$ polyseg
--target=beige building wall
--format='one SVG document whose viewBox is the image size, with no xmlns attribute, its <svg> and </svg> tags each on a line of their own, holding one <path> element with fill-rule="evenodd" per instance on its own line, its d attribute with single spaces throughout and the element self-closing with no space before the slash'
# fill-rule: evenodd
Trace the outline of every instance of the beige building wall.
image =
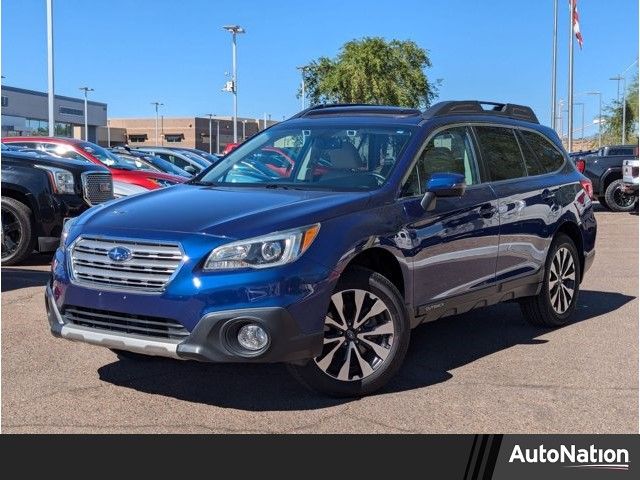
<svg viewBox="0 0 640 480">
<path fill-rule="evenodd" d="M 223 150 L 226 145 L 233 142 L 233 120 L 229 117 L 212 117 L 211 126 L 212 139 L 209 138 L 209 117 L 162 117 L 158 119 L 158 137 L 156 142 L 156 119 L 152 118 L 115 118 L 109 119 L 110 128 L 120 128 L 126 130 L 126 142 L 130 147 L 157 146 L 196 148 L 209 152 L 209 141 L 213 141 L 211 151 L 217 152 L 217 140 L 219 136 L 219 151 Z M 244 118 L 238 118 L 238 141 L 242 142 L 264 128 L 263 120 Z M 278 122 L 268 121 L 268 126 Z"/>
</svg>

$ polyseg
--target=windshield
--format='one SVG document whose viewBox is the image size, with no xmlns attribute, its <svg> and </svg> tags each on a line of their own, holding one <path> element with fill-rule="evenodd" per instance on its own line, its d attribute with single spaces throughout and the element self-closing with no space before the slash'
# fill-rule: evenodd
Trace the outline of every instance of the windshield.
<svg viewBox="0 0 640 480">
<path fill-rule="evenodd" d="M 152 171 L 159 172 L 160 170 L 145 159 L 130 155 L 119 153 L 114 154 L 131 169 Z"/>
<path fill-rule="evenodd" d="M 149 156 L 145 156 L 144 159 L 166 173 L 168 173 L 186 177 L 190 177 L 193 176 L 181 168 L 162 158 L 158 156 L 149 154 Z"/>
<path fill-rule="evenodd" d="M 408 126 L 391 127 L 385 126 L 324 126 L 307 128 L 274 128 L 266 130 L 228 154 L 220 163 L 197 178 L 194 183 L 214 185 L 236 185 L 265 186 L 272 188 L 276 186 L 336 190 L 369 190 L 378 188 L 384 183 L 400 157 L 415 128 Z"/>
<path fill-rule="evenodd" d="M 210 166 L 211 162 L 210 162 L 198 154 L 189 151 L 183 150 L 182 150 L 178 152 L 182 154 L 185 156 L 195 162 L 201 166 L 206 168 L 206 167 Z"/>
<path fill-rule="evenodd" d="M 86 152 L 97 158 L 103 163 L 109 167 L 127 170 L 136 170 L 137 168 L 109 151 L 97 145 L 88 142 L 84 142 L 77 145 L 81 150 Z"/>
</svg>

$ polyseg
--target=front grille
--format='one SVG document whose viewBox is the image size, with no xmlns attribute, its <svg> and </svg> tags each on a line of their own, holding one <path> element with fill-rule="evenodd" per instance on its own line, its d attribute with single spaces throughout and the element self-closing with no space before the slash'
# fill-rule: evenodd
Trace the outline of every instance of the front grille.
<svg viewBox="0 0 640 480">
<path fill-rule="evenodd" d="M 82 177 L 83 189 L 84 197 L 89 205 L 95 205 L 113 199 L 113 185 L 111 173 L 85 173 Z"/>
<path fill-rule="evenodd" d="M 180 323 L 170 319 L 148 316 L 125 314 L 70 305 L 66 307 L 63 314 L 65 322 L 80 326 L 120 333 L 132 334 L 158 338 L 182 340 L 190 334 Z"/>
<path fill-rule="evenodd" d="M 76 283 L 100 287 L 112 288 L 124 290 L 158 292 L 163 290 L 179 266 L 183 256 L 182 252 L 178 244 L 160 242 L 110 239 L 91 237 L 80 237 L 73 245 L 71 253 L 71 261 L 72 275 Z M 130 251 L 130 258 L 123 261 L 114 261 L 108 256 L 108 252 L 116 247 L 123 247 Z"/>
</svg>

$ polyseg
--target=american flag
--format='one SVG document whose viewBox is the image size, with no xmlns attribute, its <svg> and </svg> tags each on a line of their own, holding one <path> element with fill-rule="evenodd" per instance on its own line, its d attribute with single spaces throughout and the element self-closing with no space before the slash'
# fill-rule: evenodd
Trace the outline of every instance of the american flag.
<svg viewBox="0 0 640 480">
<path fill-rule="evenodd" d="M 579 16 L 577 4 L 579 0 L 569 0 L 571 10 L 572 18 L 573 31 L 580 47 L 582 50 L 583 43 L 583 39 L 582 35 L 580 31 Z"/>
</svg>

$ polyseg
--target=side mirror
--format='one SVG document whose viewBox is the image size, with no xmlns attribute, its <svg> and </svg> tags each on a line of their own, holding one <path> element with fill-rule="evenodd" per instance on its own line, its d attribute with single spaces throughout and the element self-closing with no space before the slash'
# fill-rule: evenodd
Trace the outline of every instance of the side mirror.
<svg viewBox="0 0 640 480">
<path fill-rule="evenodd" d="M 428 181 L 426 185 L 426 191 L 424 196 L 421 201 L 421 205 L 425 211 L 429 211 L 435 209 L 435 201 L 437 197 L 460 197 L 464 194 L 466 187 L 465 178 L 463 174 L 449 173 L 434 173 Z"/>
<path fill-rule="evenodd" d="M 197 171 L 194 167 L 190 165 L 186 165 L 183 169 L 184 170 L 188 173 L 194 175 L 198 172 Z"/>
</svg>

